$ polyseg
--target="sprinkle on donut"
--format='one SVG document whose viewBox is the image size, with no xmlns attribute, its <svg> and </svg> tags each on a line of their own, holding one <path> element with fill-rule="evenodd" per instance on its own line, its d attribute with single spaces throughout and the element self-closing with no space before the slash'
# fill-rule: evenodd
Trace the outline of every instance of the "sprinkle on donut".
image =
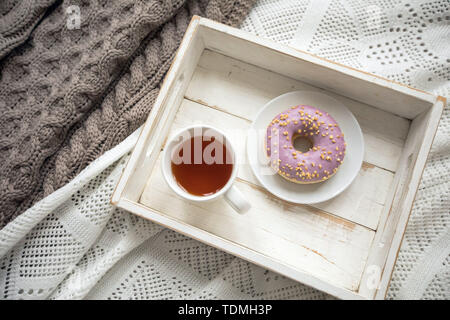
<svg viewBox="0 0 450 320">
<path fill-rule="evenodd" d="M 304 105 L 298 105 L 290 108 L 277 115 L 270 123 L 267 129 L 265 144 L 266 144 L 266 152 L 270 160 L 270 164 L 273 169 L 284 178 L 293 182 L 303 184 L 315 183 L 327 180 L 336 173 L 344 158 L 346 150 L 346 144 L 344 138 L 344 134 L 334 119 L 326 112 L 312 106 Z M 299 137 L 303 137 L 308 139 L 312 144 L 311 149 L 303 153 L 295 149 L 293 145 L 294 140 Z"/>
</svg>

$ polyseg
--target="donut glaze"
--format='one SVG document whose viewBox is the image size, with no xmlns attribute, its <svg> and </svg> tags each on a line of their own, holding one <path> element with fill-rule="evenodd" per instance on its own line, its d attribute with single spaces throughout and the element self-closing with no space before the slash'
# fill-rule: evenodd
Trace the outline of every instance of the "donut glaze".
<svg viewBox="0 0 450 320">
<path fill-rule="evenodd" d="M 346 150 L 346 144 L 344 140 L 344 135 L 337 123 L 329 114 L 315 107 L 306 105 L 298 105 L 278 114 L 271 122 L 267 129 L 265 140 L 266 153 L 270 159 L 270 164 L 273 169 L 284 178 L 293 182 L 303 184 L 315 183 L 327 180 L 336 173 L 344 158 Z M 311 149 L 303 153 L 294 148 L 293 141 L 298 137 L 304 137 L 310 140 L 312 144 Z"/>
</svg>

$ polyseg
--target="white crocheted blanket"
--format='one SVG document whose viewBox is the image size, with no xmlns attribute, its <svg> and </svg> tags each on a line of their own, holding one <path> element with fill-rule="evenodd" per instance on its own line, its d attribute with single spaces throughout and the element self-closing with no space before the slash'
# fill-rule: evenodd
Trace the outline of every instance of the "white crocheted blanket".
<svg viewBox="0 0 450 320">
<path fill-rule="evenodd" d="M 67 185 L 36 204 L 0 231 L 0 298 L 15 299 L 57 298 L 70 299 L 88 298 L 121 299 L 207 298 L 234 299 L 250 298 L 281 299 L 327 299 L 328 295 L 251 264 L 235 257 L 110 206 L 109 199 L 130 151 L 138 136 L 134 133 L 119 145 L 99 158 Z M 434 1 L 362 0 L 260 0 L 241 27 L 246 31 L 309 51 L 318 55 L 450 98 L 450 2 L 446 0 Z M 450 299 L 450 110 L 446 107 L 420 186 L 388 294 L 388 298 L 433 299 Z"/>
</svg>

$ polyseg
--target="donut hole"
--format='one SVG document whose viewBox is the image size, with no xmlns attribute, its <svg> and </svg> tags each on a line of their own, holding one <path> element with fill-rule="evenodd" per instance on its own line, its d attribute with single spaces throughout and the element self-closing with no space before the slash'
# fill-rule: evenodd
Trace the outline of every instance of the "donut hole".
<svg viewBox="0 0 450 320">
<path fill-rule="evenodd" d="M 293 146 L 296 150 L 301 152 L 303 153 L 307 152 L 312 149 L 313 145 L 312 141 L 307 137 L 298 135 L 293 137 Z"/>
</svg>

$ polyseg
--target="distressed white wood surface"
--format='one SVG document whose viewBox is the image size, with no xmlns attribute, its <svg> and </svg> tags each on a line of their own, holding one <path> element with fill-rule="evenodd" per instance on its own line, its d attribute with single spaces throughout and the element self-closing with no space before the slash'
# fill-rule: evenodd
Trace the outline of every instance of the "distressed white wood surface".
<svg viewBox="0 0 450 320">
<path fill-rule="evenodd" d="M 241 180 L 236 181 L 236 185 L 245 195 L 252 204 L 250 211 L 245 214 L 238 214 L 227 204 L 223 198 L 209 203 L 192 203 L 178 197 L 167 185 L 162 175 L 160 165 L 158 160 L 140 200 L 142 204 L 163 214 L 174 218 L 272 258 L 281 261 L 295 269 L 306 272 L 333 284 L 352 290 L 357 290 L 367 257 L 368 251 L 374 235 L 374 231 L 311 207 L 294 205 L 277 199 L 259 187 Z"/>
<path fill-rule="evenodd" d="M 357 119 L 362 129 L 365 141 L 365 161 L 385 169 L 395 172 L 396 167 L 409 129 L 410 121 L 406 119 L 349 98 L 335 94 L 294 79 L 233 59 L 209 50 L 205 50 L 199 60 L 199 65 L 195 71 L 188 88 L 185 97 L 191 100 L 208 105 L 249 120 L 253 120 L 258 111 L 270 100 L 284 93 L 297 90 L 317 91 L 325 93 L 340 101 L 350 109 Z"/>
<path fill-rule="evenodd" d="M 271 257 L 235 243 L 202 229 L 186 223 L 171 216 L 167 216 L 156 210 L 142 204 L 131 201 L 125 198 L 121 198 L 117 206 L 142 218 L 152 221 L 175 231 L 202 242 L 267 269 L 295 280 L 341 299 L 356 300 L 365 300 L 366 298 L 351 290 L 332 284 L 325 280 L 317 277 L 310 273 L 302 270 L 296 269 L 280 260 L 276 260 Z"/>
<path fill-rule="evenodd" d="M 201 19 L 195 15 L 191 21 L 180 45 L 176 55 L 161 87 L 157 98 L 141 132 L 140 136 L 125 169 L 116 186 L 111 199 L 112 204 L 117 204 L 121 197 L 126 198 L 131 201 L 138 201 L 139 197 L 142 192 L 152 167 L 156 161 L 157 156 L 161 145 L 165 139 L 170 124 L 180 104 L 199 59 L 204 49 L 202 38 L 198 34 L 198 26 Z M 129 101 L 129 103 L 152 103 L 150 93 L 143 97 L 137 97 L 135 101 Z"/>
<path fill-rule="evenodd" d="M 136 146 L 112 196 L 112 203 L 122 208 L 289 277 L 344 299 L 383 297 L 386 291 L 429 149 L 444 105 L 443 98 L 424 92 L 281 45 L 203 18 L 194 17 L 186 34 Z M 207 121 L 226 132 L 221 119 L 225 119 L 238 128 L 247 126 L 259 108 L 275 96 L 294 90 L 312 90 L 325 92 L 344 103 L 354 114 L 362 127 L 366 145 L 365 163 L 354 183 L 341 195 L 327 202 L 312 206 L 294 205 L 275 198 L 257 184 L 248 168 L 242 167 L 236 184 L 247 194 L 254 207 L 247 215 L 238 215 L 222 200 L 212 204 L 192 204 L 178 198 L 168 188 L 162 178 L 157 160 L 169 130 L 192 123 L 187 120 L 194 118 L 194 122 Z M 382 267 L 381 282 L 377 288 L 364 288 L 372 264 Z M 234 142 L 244 151 L 245 138 Z"/>
<path fill-rule="evenodd" d="M 382 169 L 365 162 L 357 177 L 348 189 L 336 197 L 323 203 L 309 205 L 321 209 L 332 214 L 375 230 L 378 224 L 380 215 L 381 215 L 388 191 L 393 179 L 394 173 Z M 196 123 L 208 124 L 222 130 L 228 136 L 235 147 L 238 156 L 241 157 L 239 167 L 238 175 L 241 179 L 258 186 L 262 187 L 254 176 L 248 163 L 246 149 L 246 137 L 241 135 L 251 126 L 249 121 L 219 110 L 185 99 L 177 113 L 171 131 L 177 130 L 183 127 Z"/>
<path fill-rule="evenodd" d="M 408 136 L 397 173 L 389 195 L 391 206 L 386 206 L 380 220 L 379 226 L 375 236 L 359 290 L 360 294 L 368 298 L 384 299 L 386 294 L 401 243 L 407 224 L 412 206 L 423 171 L 445 103 L 445 98 L 438 97 L 433 108 L 427 112 L 423 113 L 414 119 Z"/>
<path fill-rule="evenodd" d="M 218 24 L 206 19 L 202 20 L 200 27 L 205 47 L 212 50 L 242 61 L 285 75 L 291 78 L 307 82 L 316 86 L 354 99 L 409 119 L 413 119 L 421 113 L 426 111 L 433 106 L 435 98 L 432 94 L 403 85 L 382 77 L 346 66 L 282 44 L 250 34 L 244 31 L 224 25 Z"/>
</svg>

